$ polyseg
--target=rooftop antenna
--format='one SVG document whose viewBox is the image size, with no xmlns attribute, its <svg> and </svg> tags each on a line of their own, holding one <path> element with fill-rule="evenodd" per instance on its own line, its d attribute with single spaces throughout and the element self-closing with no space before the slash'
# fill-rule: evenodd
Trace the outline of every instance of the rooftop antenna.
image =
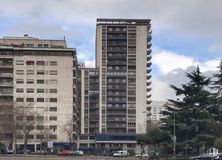
<svg viewBox="0 0 222 160">
<path fill-rule="evenodd" d="M 67 47 L 66 44 L 66 39 L 64 34 L 64 40 L 66 48 Z"/>
</svg>

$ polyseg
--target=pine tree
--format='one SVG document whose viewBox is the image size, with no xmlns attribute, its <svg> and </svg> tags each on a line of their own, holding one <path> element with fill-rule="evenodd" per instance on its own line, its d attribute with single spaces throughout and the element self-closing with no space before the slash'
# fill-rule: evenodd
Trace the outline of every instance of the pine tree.
<svg viewBox="0 0 222 160">
<path fill-rule="evenodd" d="M 218 73 L 214 74 L 213 76 L 214 80 L 212 80 L 212 87 L 211 87 L 214 91 L 214 93 L 213 93 L 216 99 L 215 106 L 215 112 L 217 112 L 216 117 L 215 119 L 219 122 L 222 123 L 222 60 L 220 60 L 219 66 L 217 68 L 219 69 Z"/>
<path fill-rule="evenodd" d="M 214 118 L 211 114 L 215 111 L 211 108 L 214 108 L 214 98 L 210 92 L 205 89 L 210 83 L 210 79 L 202 75 L 198 66 L 197 66 L 196 70 L 190 73 L 185 74 L 189 78 L 189 82 L 180 86 L 182 87 L 177 87 L 173 85 L 170 86 L 175 92 L 178 97 L 178 100 L 169 100 L 169 102 L 166 106 L 166 111 L 162 112 L 165 116 L 162 127 L 165 131 L 168 131 L 172 138 L 173 134 L 174 116 L 175 116 L 176 135 L 177 147 L 177 153 L 184 150 L 186 154 L 191 149 L 198 154 L 201 147 L 206 146 L 204 147 L 212 146 L 214 140 L 216 135 L 220 133 L 219 127 Z"/>
</svg>

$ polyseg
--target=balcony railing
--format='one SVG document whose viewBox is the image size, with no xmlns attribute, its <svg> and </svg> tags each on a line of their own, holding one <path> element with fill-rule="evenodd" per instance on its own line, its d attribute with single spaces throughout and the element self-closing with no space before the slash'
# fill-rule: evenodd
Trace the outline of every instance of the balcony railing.
<svg viewBox="0 0 222 160">
<path fill-rule="evenodd" d="M 0 68 L 13 68 L 13 65 L 11 64 L 0 64 Z"/>
<path fill-rule="evenodd" d="M 0 73 L 0 77 L 13 77 L 13 73 Z"/>
</svg>

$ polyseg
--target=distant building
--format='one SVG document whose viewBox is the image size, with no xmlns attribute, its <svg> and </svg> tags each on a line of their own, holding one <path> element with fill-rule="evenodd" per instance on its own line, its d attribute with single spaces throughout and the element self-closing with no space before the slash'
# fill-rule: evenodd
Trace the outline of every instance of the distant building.
<svg viewBox="0 0 222 160">
<path fill-rule="evenodd" d="M 99 69 L 95 68 L 80 68 L 81 74 L 81 134 L 79 138 L 79 147 L 82 148 L 92 147 L 95 148 L 95 135 L 99 133 L 99 114 L 100 110 L 99 105 Z"/>
<path fill-rule="evenodd" d="M 37 111 L 44 119 L 44 124 L 40 127 L 49 129 L 50 131 L 49 135 L 43 139 L 48 141 L 59 142 L 69 142 L 68 135 L 63 131 L 63 127 L 67 124 L 68 121 L 73 121 L 73 125 L 71 125 L 74 135 L 77 133 L 78 126 L 77 119 L 77 112 L 78 104 L 76 92 L 76 83 L 77 63 L 76 50 L 72 48 L 67 48 L 65 40 L 49 40 L 34 38 L 24 34 L 24 37 L 3 37 L 0 41 L 0 111 L 6 111 L 5 108 L 10 110 L 6 112 L 12 117 L 12 112 L 13 107 L 16 107 L 15 103 L 23 103 L 25 104 L 32 103 L 33 111 Z M 29 149 L 33 151 L 40 149 L 40 140 L 43 135 L 36 129 L 30 133 L 28 145 Z M 8 145 L 12 143 L 12 133 L 10 133 L 6 130 L 1 130 L 0 126 L 0 142 L 6 143 Z M 24 135 L 20 134 L 17 140 L 18 147 L 22 147 Z"/>
<path fill-rule="evenodd" d="M 152 101 L 151 106 L 151 120 L 155 122 L 159 122 L 161 119 L 162 117 L 163 119 L 162 111 L 163 111 L 165 110 L 164 105 L 166 102 L 167 101 Z"/>
</svg>

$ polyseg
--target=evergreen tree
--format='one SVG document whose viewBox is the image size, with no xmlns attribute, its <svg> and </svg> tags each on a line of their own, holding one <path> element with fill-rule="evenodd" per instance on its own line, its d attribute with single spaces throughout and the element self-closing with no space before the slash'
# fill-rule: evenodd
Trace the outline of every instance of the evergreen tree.
<svg viewBox="0 0 222 160">
<path fill-rule="evenodd" d="M 215 112 L 217 112 L 216 117 L 215 119 L 219 122 L 222 123 L 222 60 L 220 60 L 220 63 L 218 67 L 217 68 L 219 69 L 218 73 L 214 74 L 213 76 L 214 80 L 212 80 L 212 87 L 211 87 L 214 91 L 214 93 L 213 93 L 216 99 L 215 106 Z"/>
<path fill-rule="evenodd" d="M 186 75 L 189 79 L 189 82 L 180 86 L 182 87 L 177 87 L 171 84 L 171 87 L 179 98 L 176 100 L 170 100 L 166 105 L 166 109 L 163 113 L 164 116 L 163 121 L 162 129 L 169 132 L 172 138 L 174 134 L 174 125 L 175 123 L 177 149 L 177 153 L 183 151 L 186 155 L 192 147 L 193 154 L 198 154 L 201 148 L 205 148 L 209 146 L 209 147 L 213 145 L 213 142 L 216 136 L 221 133 L 220 130 L 220 126 L 217 124 L 212 115 L 212 113 L 215 113 L 213 109 L 214 107 L 214 98 L 210 92 L 206 88 L 210 83 L 210 79 L 202 75 L 198 66 L 197 66 L 196 70 L 190 73 L 186 73 Z"/>
</svg>

